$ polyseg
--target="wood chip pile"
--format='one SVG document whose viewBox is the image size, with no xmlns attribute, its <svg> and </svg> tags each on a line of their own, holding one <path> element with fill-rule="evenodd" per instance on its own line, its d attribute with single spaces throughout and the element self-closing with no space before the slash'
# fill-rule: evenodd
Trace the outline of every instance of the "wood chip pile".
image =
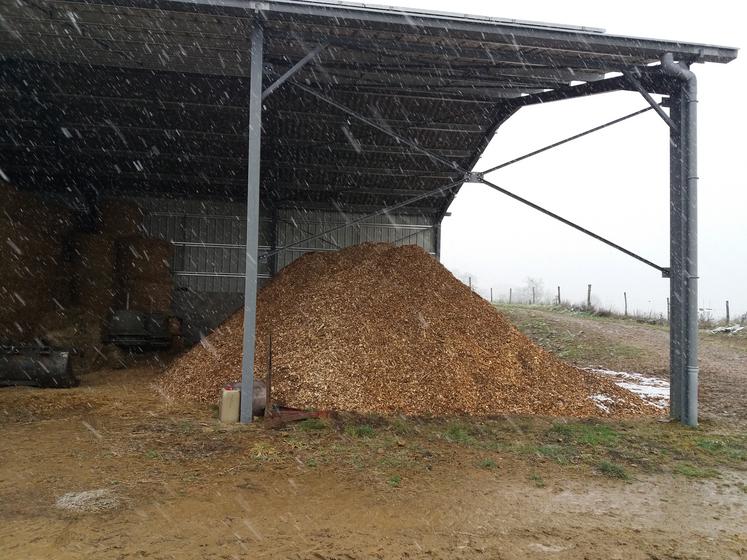
<svg viewBox="0 0 747 560">
<path fill-rule="evenodd" d="M 505 413 L 571 416 L 622 416 L 656 413 L 637 396 L 592 373 L 569 366 L 531 342 L 485 300 L 475 294 L 432 257 L 417 246 L 396 247 L 388 244 L 364 244 L 333 253 L 309 253 L 292 263 L 262 289 L 258 297 L 256 377 L 265 378 L 268 334 L 272 332 L 273 360 L 273 400 L 287 406 L 389 414 L 434 415 L 470 414 L 489 415 Z M 190 351 L 173 362 L 160 379 L 159 388 L 175 399 L 215 402 L 221 387 L 240 378 L 243 320 L 240 310 Z M 599 408 L 591 397 L 605 395 L 608 412 Z"/>
</svg>

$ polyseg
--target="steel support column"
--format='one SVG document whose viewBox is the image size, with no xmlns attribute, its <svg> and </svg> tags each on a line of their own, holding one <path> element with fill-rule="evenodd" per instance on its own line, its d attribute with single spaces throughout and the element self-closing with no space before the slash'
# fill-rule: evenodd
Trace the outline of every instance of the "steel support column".
<svg viewBox="0 0 747 560">
<path fill-rule="evenodd" d="M 244 320 L 240 413 L 240 422 L 250 423 L 252 418 L 256 316 L 259 210 L 262 91 L 263 65 L 263 29 L 259 21 L 255 19 L 251 34 L 251 56 L 248 143 L 247 218 L 245 261 Z"/>
<path fill-rule="evenodd" d="M 278 273 L 278 256 L 276 252 L 278 235 L 278 210 L 277 205 L 273 204 L 271 210 L 270 242 L 270 252 L 273 253 L 269 263 L 270 271 L 270 275 L 273 277 Z"/>
<path fill-rule="evenodd" d="M 682 416 L 684 375 L 686 359 L 685 341 L 687 336 L 683 330 L 686 314 L 684 289 L 686 284 L 683 263 L 683 251 L 685 244 L 683 233 L 683 223 L 684 219 L 682 179 L 683 175 L 681 151 L 682 144 L 680 136 L 683 98 L 678 90 L 669 97 L 671 119 L 678 128 L 670 130 L 670 295 L 670 415 L 672 419 L 681 420 Z"/>
<path fill-rule="evenodd" d="M 673 272 L 670 282 L 670 310 L 671 404 L 672 417 L 678 419 L 685 425 L 698 426 L 698 300 L 697 232 L 697 83 L 695 76 L 684 63 L 674 64 L 672 54 L 662 56 L 662 71 L 676 79 L 671 100 L 671 116 L 679 131 L 672 130 L 670 135 L 671 257 Z"/>
<path fill-rule="evenodd" d="M 441 262 L 441 230 L 442 222 L 438 222 L 433 226 L 434 246 L 434 252 L 437 260 Z"/>
</svg>

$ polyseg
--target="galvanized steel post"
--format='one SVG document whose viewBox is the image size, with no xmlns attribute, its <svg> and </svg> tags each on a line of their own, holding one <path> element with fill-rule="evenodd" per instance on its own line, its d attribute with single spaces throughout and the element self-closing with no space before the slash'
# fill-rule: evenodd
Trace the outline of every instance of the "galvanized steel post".
<svg viewBox="0 0 747 560">
<path fill-rule="evenodd" d="M 240 423 L 250 423 L 252 419 L 255 341 L 258 250 L 259 204 L 262 92 L 263 64 L 263 29 L 261 23 L 255 18 L 251 35 L 250 97 L 249 102 L 248 151 L 247 212 L 246 244 L 245 257 L 244 324 L 242 365 Z"/>
<path fill-rule="evenodd" d="M 679 274 L 671 277 L 672 319 L 677 315 L 677 326 L 673 319 L 671 327 L 672 382 L 679 385 L 679 395 L 672 394 L 673 417 L 680 419 L 684 425 L 698 426 L 698 318 L 697 213 L 697 79 L 685 63 L 675 64 L 672 54 L 666 54 L 661 58 L 663 72 L 677 79 L 672 106 L 673 121 L 678 125 L 679 133 L 674 135 L 671 168 L 676 173 L 671 182 L 672 196 L 672 264 L 678 264 Z"/>
</svg>

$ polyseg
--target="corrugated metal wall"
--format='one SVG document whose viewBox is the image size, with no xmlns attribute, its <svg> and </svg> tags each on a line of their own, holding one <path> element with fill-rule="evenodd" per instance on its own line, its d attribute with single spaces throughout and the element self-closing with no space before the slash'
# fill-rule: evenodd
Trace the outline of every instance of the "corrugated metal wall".
<svg viewBox="0 0 747 560">
<path fill-rule="evenodd" d="M 173 313 L 183 318 L 187 337 L 195 340 L 218 325 L 243 304 L 246 224 L 244 205 L 232 202 L 135 198 L 144 213 L 144 226 L 149 236 L 171 242 L 174 247 L 172 269 L 174 276 Z M 279 270 L 306 252 L 335 250 L 364 242 L 388 242 L 396 244 L 418 244 L 435 255 L 437 245 L 436 232 L 426 217 L 412 215 L 392 215 L 375 217 L 281 252 L 277 256 L 277 266 Z M 277 215 L 277 245 L 283 247 L 360 217 L 362 215 L 323 211 L 280 210 Z M 260 221 L 260 254 L 270 249 L 272 227 L 269 217 L 263 216 Z M 260 284 L 271 276 L 270 261 L 259 261 Z"/>
<path fill-rule="evenodd" d="M 278 269 L 282 268 L 306 252 L 313 251 L 334 250 L 365 242 L 387 242 L 400 245 L 407 244 L 417 244 L 434 255 L 436 251 L 436 232 L 426 216 L 398 214 L 373 217 L 365 221 L 336 231 L 321 238 L 309 241 L 282 252 L 278 256 Z M 278 213 L 277 238 L 278 246 L 283 247 L 361 217 L 361 214 L 347 214 L 325 211 L 282 210 Z"/>
<path fill-rule="evenodd" d="M 174 246 L 174 256 L 172 266 L 176 287 L 202 292 L 234 293 L 243 292 L 245 263 L 246 222 L 244 205 L 230 202 L 185 200 L 137 199 L 138 203 L 145 212 L 144 225 L 150 236 L 171 242 Z M 259 236 L 260 252 L 269 250 L 270 220 L 263 218 L 260 225 Z M 270 271 L 267 263 L 260 262 L 259 277 L 270 278 Z"/>
</svg>

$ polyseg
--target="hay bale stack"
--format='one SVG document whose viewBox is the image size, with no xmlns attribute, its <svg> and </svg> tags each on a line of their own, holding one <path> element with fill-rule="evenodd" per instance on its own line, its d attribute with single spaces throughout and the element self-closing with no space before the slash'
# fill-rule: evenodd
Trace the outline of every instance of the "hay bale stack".
<svg viewBox="0 0 747 560">
<path fill-rule="evenodd" d="M 572 416 L 620 416 L 656 412 L 638 397 L 605 379 L 564 363 L 526 338 L 486 301 L 479 297 L 418 246 L 397 247 L 386 244 L 364 244 L 333 253 L 309 253 L 292 263 L 260 291 L 258 302 L 255 376 L 264 378 L 267 359 L 267 336 L 273 334 L 273 394 L 277 401 L 292 407 L 355 411 L 366 413 L 400 413 L 416 415 L 478 414 L 487 415 L 508 413 Z M 220 387 L 240 378 L 243 318 L 239 311 L 189 352 L 171 364 L 158 384 L 171 397 L 209 402 L 216 400 Z M 602 394 L 609 398 L 609 412 L 599 409 L 591 397 Z"/>
<path fill-rule="evenodd" d="M 122 280 L 122 290 L 129 302 L 129 309 L 148 312 L 165 312 L 171 309 L 172 301 L 172 286 L 171 265 L 173 250 L 171 244 L 164 241 L 139 237 L 132 237 L 121 240 L 118 244 L 118 270 Z"/>
<path fill-rule="evenodd" d="M 144 215 L 142 209 L 136 204 L 127 200 L 110 198 L 112 199 L 106 199 L 98 205 L 99 219 L 99 230 L 114 239 L 126 238 L 136 236 L 141 236 L 145 233 L 143 227 Z"/>
<path fill-rule="evenodd" d="M 38 335 L 38 322 L 43 315 L 56 306 L 58 302 L 67 300 L 69 285 L 61 275 L 65 260 L 63 252 L 63 239 L 72 228 L 72 215 L 68 210 L 32 194 L 23 192 L 9 185 L 0 183 L 0 265 L 0 338 L 10 338 L 17 341 L 29 341 Z"/>
<path fill-rule="evenodd" d="M 112 238 L 101 233 L 81 233 L 74 236 L 73 242 L 74 250 L 74 282 L 77 304 L 89 315 L 90 319 L 99 321 L 105 318 L 111 311 L 119 306 L 119 291 L 115 274 L 116 258 L 115 243 Z"/>
</svg>

